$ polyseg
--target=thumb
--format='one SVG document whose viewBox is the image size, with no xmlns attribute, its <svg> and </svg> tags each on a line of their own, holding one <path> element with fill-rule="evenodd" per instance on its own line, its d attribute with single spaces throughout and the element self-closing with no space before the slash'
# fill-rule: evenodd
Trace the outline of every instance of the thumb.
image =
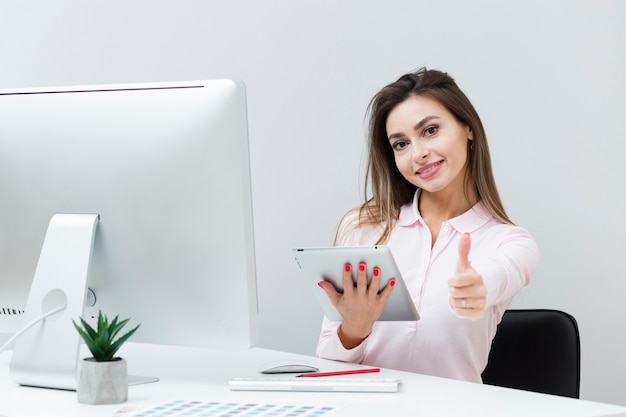
<svg viewBox="0 0 626 417">
<path fill-rule="evenodd" d="M 337 292 L 333 284 L 329 282 L 325 281 L 320 281 L 319 283 L 318 281 L 318 286 L 323 290 L 324 290 L 328 297 L 332 305 L 336 305 L 341 297 L 341 294 Z"/>
<path fill-rule="evenodd" d="M 464 272 L 469 268 L 469 264 L 468 256 L 470 251 L 471 243 L 470 233 L 464 233 L 459 242 L 459 259 L 457 265 L 457 272 Z"/>
</svg>

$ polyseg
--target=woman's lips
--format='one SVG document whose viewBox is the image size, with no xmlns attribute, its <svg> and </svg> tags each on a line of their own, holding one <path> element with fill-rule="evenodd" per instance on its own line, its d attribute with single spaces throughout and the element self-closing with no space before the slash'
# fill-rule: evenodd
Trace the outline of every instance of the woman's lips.
<svg viewBox="0 0 626 417">
<path fill-rule="evenodd" d="M 434 163 L 429 164 L 422 168 L 421 168 L 417 171 L 417 175 L 421 178 L 423 179 L 427 179 L 433 176 L 438 172 L 442 165 L 443 161 L 439 161 Z"/>
</svg>

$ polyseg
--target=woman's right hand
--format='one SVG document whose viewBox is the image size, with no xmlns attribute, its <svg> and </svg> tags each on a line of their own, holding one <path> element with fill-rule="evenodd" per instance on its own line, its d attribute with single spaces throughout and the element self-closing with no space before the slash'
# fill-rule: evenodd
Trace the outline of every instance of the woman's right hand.
<svg viewBox="0 0 626 417">
<path fill-rule="evenodd" d="M 351 349 L 362 343 L 369 335 L 375 322 L 380 316 L 395 284 L 395 279 L 391 279 L 379 294 L 378 290 L 380 285 L 380 271 L 377 267 L 373 268 L 371 281 L 368 286 L 367 267 L 363 262 L 357 266 L 356 285 L 352 276 L 352 268 L 351 264 L 346 264 L 342 275 L 343 293 L 339 293 L 330 282 L 322 281 L 317 284 L 325 291 L 331 302 L 340 314 L 343 319 L 338 331 L 339 338 L 346 349 Z"/>
</svg>

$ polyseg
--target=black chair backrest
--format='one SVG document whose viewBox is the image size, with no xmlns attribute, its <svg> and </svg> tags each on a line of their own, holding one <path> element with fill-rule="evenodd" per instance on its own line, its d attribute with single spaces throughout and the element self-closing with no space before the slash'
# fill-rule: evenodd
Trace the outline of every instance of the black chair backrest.
<svg viewBox="0 0 626 417">
<path fill-rule="evenodd" d="M 488 364 L 482 375 L 484 384 L 488 384 L 570 397 L 579 398 L 580 384 L 580 340 L 578 327 L 575 318 L 569 314 L 558 310 L 539 309 L 519 310 L 512 309 L 505 312 L 492 344 Z"/>
</svg>

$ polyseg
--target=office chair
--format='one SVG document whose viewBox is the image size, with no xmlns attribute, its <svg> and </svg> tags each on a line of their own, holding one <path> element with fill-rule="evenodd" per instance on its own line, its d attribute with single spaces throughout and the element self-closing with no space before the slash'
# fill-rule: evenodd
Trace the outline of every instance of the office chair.
<svg viewBox="0 0 626 417">
<path fill-rule="evenodd" d="M 578 326 L 575 318 L 567 313 L 558 310 L 540 309 L 516 310 L 506 310 L 493 341 L 487 366 L 482 375 L 484 384 L 500 386 L 575 398 L 579 398 L 580 382 L 580 342 Z"/>
</svg>

